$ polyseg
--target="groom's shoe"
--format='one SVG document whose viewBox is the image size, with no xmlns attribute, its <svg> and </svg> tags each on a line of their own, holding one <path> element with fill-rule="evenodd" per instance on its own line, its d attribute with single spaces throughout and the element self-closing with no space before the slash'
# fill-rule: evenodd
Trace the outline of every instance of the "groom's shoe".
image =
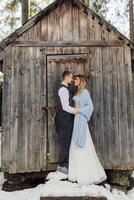
<svg viewBox="0 0 134 200">
<path fill-rule="evenodd" d="M 57 171 L 61 172 L 65 174 L 68 174 L 68 170 L 67 167 L 63 166 L 63 167 L 59 165 L 57 167 Z"/>
</svg>

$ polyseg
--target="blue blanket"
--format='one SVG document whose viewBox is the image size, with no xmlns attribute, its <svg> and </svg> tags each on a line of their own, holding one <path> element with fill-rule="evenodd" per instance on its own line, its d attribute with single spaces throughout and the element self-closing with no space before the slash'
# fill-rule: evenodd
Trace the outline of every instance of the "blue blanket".
<svg viewBox="0 0 134 200">
<path fill-rule="evenodd" d="M 73 130 L 72 139 L 77 146 L 82 148 L 83 147 L 84 147 L 86 141 L 87 131 L 87 122 L 89 121 L 92 114 L 94 108 L 93 107 L 93 103 L 91 99 L 89 91 L 86 89 L 85 88 L 82 92 L 74 97 L 76 107 L 79 107 L 80 109 L 80 113 L 75 115 L 74 124 Z"/>
</svg>

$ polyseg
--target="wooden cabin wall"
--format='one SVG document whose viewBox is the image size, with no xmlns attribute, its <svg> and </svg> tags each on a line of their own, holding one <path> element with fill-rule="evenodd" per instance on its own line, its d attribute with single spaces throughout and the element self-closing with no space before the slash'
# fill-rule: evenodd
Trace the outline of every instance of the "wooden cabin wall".
<svg viewBox="0 0 134 200">
<path fill-rule="evenodd" d="M 90 124 L 91 132 L 97 153 L 104 167 L 108 169 L 130 169 L 134 168 L 134 162 L 133 139 L 134 135 L 133 131 L 132 92 L 132 80 L 131 67 L 130 48 L 125 45 L 118 47 L 59 47 L 50 47 L 46 48 L 36 47 L 13 47 L 12 54 L 12 69 L 10 74 L 11 80 L 5 78 L 5 94 L 11 89 L 8 101 L 12 99 L 9 107 L 6 107 L 4 116 L 6 117 L 6 113 L 11 109 L 8 119 L 4 121 L 4 134 L 3 151 L 5 150 L 4 144 L 10 146 L 8 153 L 10 159 L 3 153 L 3 166 L 7 158 L 7 168 L 11 173 L 22 172 L 39 171 L 42 167 L 44 171 L 46 166 L 46 151 L 47 146 L 45 125 L 46 121 L 45 115 L 41 108 L 46 106 L 46 88 L 45 84 L 46 80 L 46 62 L 45 64 L 46 54 L 69 53 L 89 53 L 89 65 L 93 70 L 94 74 L 88 86 L 90 90 L 92 99 L 94 104 L 94 111 Z M 54 11 L 47 15 L 34 26 L 20 36 L 18 40 L 25 41 L 30 40 L 34 41 L 39 40 L 43 41 L 52 40 L 66 41 L 71 40 L 75 41 L 84 40 L 106 40 L 117 39 L 115 33 L 106 29 L 105 25 L 100 25 L 97 20 L 90 14 L 86 14 L 68 2 L 55 9 Z M 5 136 L 8 129 L 7 127 L 11 128 L 10 135 Z M 10 119 L 13 124 L 10 126 Z M 4 62 L 6 67 L 6 58 Z M 15 114 L 20 112 L 19 116 Z"/>
<path fill-rule="evenodd" d="M 31 48 L 29 49 L 25 48 L 13 47 L 10 56 L 5 58 L 4 63 L 4 79 L 3 112 L 3 124 L 2 147 L 2 170 L 7 171 L 11 173 L 22 172 L 35 172 L 47 169 L 46 168 L 46 120 L 44 110 L 41 109 L 45 106 L 46 99 L 45 86 L 45 71 L 42 66 L 43 62 L 40 58 L 40 55 L 38 49 Z"/>
</svg>

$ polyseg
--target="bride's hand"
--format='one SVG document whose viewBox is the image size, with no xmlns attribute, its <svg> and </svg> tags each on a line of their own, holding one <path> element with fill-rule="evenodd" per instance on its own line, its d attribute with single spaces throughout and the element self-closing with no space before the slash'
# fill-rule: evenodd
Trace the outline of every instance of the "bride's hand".
<svg viewBox="0 0 134 200">
<path fill-rule="evenodd" d="M 74 114 L 78 114 L 80 111 L 81 110 L 77 107 L 75 107 L 74 110 Z"/>
</svg>

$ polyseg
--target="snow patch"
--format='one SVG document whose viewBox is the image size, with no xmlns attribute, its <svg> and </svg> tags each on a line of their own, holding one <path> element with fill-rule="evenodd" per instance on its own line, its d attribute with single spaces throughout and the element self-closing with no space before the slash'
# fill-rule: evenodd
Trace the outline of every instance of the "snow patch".
<svg viewBox="0 0 134 200">
<path fill-rule="evenodd" d="M 108 200 L 134 200 L 134 188 L 128 192 L 128 195 L 123 192 L 113 188 L 112 193 L 110 190 L 111 188 L 109 184 L 105 184 L 105 187 L 97 185 L 91 184 L 93 185 L 86 185 L 80 186 L 79 184 L 70 182 L 66 180 L 64 181 L 61 179 L 66 179 L 68 175 L 65 175 L 59 172 L 52 172 L 48 174 L 47 179 L 48 180 L 45 184 L 41 184 L 34 188 L 30 189 L 25 189 L 20 191 L 8 192 L 7 192 L 0 190 L 0 200 L 8 200 L 6 199 L 15 200 L 25 200 L 23 199 L 30 200 L 40 200 L 41 195 L 42 196 L 46 197 L 47 196 L 55 197 L 53 196 L 97 196 L 95 197 L 103 196 L 107 197 Z M 0 173 L 0 185 L 2 188 L 3 181 L 4 183 L 4 178 L 3 173 Z"/>
</svg>

